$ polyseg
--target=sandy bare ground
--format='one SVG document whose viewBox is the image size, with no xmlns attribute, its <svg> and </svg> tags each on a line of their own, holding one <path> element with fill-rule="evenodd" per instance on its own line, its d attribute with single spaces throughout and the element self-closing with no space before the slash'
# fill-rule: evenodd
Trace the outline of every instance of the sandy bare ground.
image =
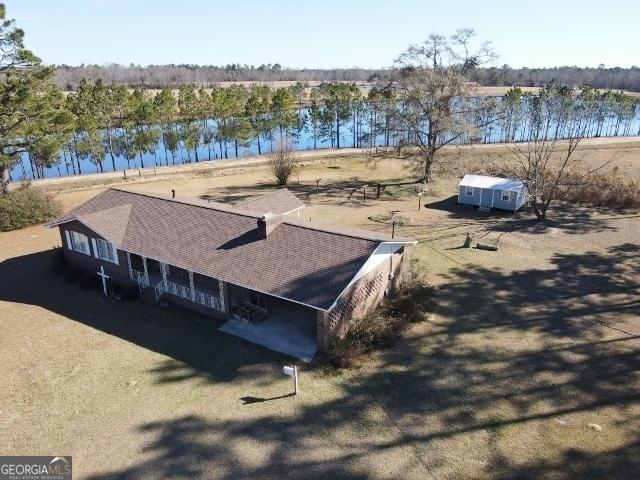
<svg viewBox="0 0 640 480">
<path fill-rule="evenodd" d="M 640 280 L 640 215 L 636 212 L 613 212 L 579 208 L 557 208 L 545 226 L 531 221 L 527 214 L 481 214 L 454 202 L 456 177 L 437 180 L 419 210 L 411 187 L 386 189 L 379 199 L 348 195 L 364 183 L 405 178 L 403 162 L 383 160 L 373 170 L 360 158 L 337 158 L 306 165 L 290 188 L 308 203 L 304 213 L 319 221 L 332 221 L 382 230 L 390 227 L 369 221 L 369 215 L 395 210 L 412 221 L 401 230 L 419 240 L 411 255 L 422 274 L 437 287 L 436 302 L 430 321 L 415 325 L 390 346 L 369 357 L 356 371 L 340 373 L 312 367 L 302 370 L 300 397 L 287 397 L 291 386 L 278 370 L 291 359 L 217 332 L 214 324 L 188 312 L 134 303 L 120 304 L 79 289 L 49 272 L 49 248 L 60 242 L 55 231 L 37 227 L 0 234 L 0 372 L 0 450 L 9 454 L 72 454 L 78 478 L 410 478 L 423 479 L 496 478 L 638 478 L 640 474 Z M 268 176 L 258 167 L 219 176 L 201 175 L 127 184 L 128 189 L 164 192 L 176 187 L 181 194 L 227 201 L 239 200 L 273 189 Z M 105 186 L 58 193 L 58 199 L 69 207 L 93 195 Z M 498 253 L 459 248 L 467 231 L 478 240 L 498 243 Z M 595 148 L 587 154 L 591 162 L 609 153 Z M 618 162 L 638 160 L 635 148 Z M 320 194 L 315 195 L 315 178 L 322 178 Z"/>
</svg>

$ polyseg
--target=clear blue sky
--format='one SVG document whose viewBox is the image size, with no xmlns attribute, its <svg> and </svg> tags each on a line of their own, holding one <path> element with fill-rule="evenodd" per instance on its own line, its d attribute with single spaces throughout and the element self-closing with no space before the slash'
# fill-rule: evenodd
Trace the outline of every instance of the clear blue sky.
<svg viewBox="0 0 640 480">
<path fill-rule="evenodd" d="M 16 18 L 20 26 L 26 30 L 26 44 L 47 63 L 76 65 L 82 63 L 162 64 L 170 63 L 221 64 L 236 62 L 251 64 L 274 63 L 295 67 L 387 67 L 408 44 L 421 41 L 431 32 L 449 33 L 460 27 L 473 27 L 483 39 L 491 40 L 500 58 L 496 64 L 507 63 L 513 67 L 574 65 L 585 66 L 623 66 L 640 65 L 640 0 L 577 1 L 571 0 L 539 1 L 484 0 L 431 1 L 427 0 L 121 0 L 5 0 L 9 18 Z"/>
</svg>

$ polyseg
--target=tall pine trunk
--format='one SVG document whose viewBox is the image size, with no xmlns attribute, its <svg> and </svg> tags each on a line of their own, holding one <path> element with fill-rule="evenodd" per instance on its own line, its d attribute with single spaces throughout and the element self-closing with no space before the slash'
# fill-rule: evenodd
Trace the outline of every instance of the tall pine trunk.
<svg viewBox="0 0 640 480">
<path fill-rule="evenodd" d="M 353 148 L 356 148 L 357 129 L 356 122 L 356 115 L 354 110 L 353 115 L 353 122 L 352 120 L 353 126 Z"/>
<path fill-rule="evenodd" d="M 0 194 L 4 194 L 8 193 L 8 186 L 10 182 L 10 177 L 9 166 L 2 164 L 0 164 Z"/>
<path fill-rule="evenodd" d="M 116 166 L 114 153 L 113 152 L 112 137 L 111 133 L 107 131 L 108 139 L 108 143 L 109 151 L 112 163 L 112 167 L 114 172 L 116 171 Z"/>
</svg>

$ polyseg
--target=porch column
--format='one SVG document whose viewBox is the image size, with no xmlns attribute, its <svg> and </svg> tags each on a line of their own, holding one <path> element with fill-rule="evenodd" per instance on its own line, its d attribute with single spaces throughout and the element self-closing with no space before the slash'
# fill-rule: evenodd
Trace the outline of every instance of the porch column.
<svg viewBox="0 0 640 480">
<path fill-rule="evenodd" d="M 160 267 L 162 275 L 163 285 L 163 286 L 166 291 L 167 285 L 167 280 L 166 265 L 164 262 L 160 262 Z"/>
<path fill-rule="evenodd" d="M 144 270 L 145 278 L 148 279 L 147 259 L 146 257 L 142 257 Z"/>
<path fill-rule="evenodd" d="M 191 294 L 191 300 L 194 301 L 195 301 L 195 292 L 194 285 L 193 272 L 189 271 L 188 273 L 189 275 L 189 279 Z"/>
<path fill-rule="evenodd" d="M 225 312 L 225 301 L 224 288 L 224 284 L 222 280 L 218 280 L 219 288 L 220 308 L 221 312 Z"/>
<path fill-rule="evenodd" d="M 127 251 L 126 254 L 127 261 L 129 274 L 129 277 L 132 281 L 133 279 L 133 275 L 131 263 L 131 259 L 130 252 Z"/>
</svg>

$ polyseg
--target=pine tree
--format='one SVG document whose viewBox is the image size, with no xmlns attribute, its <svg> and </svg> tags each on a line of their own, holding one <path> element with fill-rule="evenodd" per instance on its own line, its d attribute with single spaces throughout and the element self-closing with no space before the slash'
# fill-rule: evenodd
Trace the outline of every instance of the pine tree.
<svg viewBox="0 0 640 480">
<path fill-rule="evenodd" d="M 41 66 L 40 59 L 24 47 L 24 31 L 17 27 L 14 20 L 6 19 L 6 12 L 4 4 L 0 4 L 0 80 L 0 194 L 8 191 L 9 173 L 12 167 L 19 161 L 21 153 L 26 152 L 36 153 L 39 160 L 44 167 L 56 162 L 58 153 L 64 143 L 64 137 L 68 132 L 71 117 L 66 109 L 60 93 L 47 81 L 51 78 L 52 70 Z"/>
</svg>

